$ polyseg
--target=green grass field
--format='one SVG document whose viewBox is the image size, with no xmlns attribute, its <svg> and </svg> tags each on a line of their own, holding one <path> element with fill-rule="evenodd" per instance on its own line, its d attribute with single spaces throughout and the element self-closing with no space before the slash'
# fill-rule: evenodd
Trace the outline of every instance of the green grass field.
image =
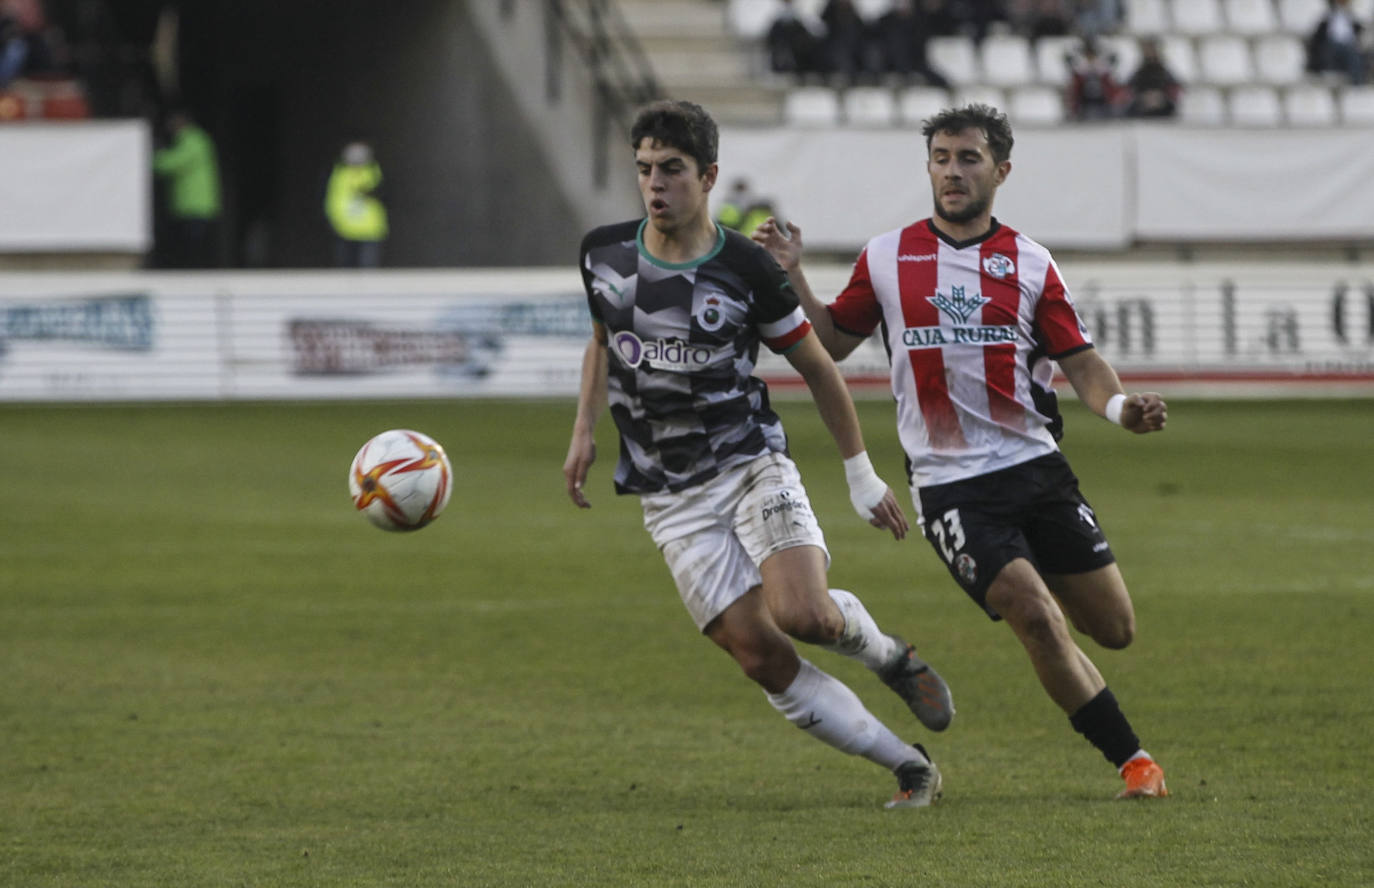
<svg viewBox="0 0 1374 888">
<path fill-rule="evenodd" d="M 1112 802 L 1119 779 L 1041 692 L 1008 629 L 988 622 L 949 581 L 923 540 L 891 541 L 851 514 L 838 458 L 808 402 L 779 405 L 835 557 L 831 583 L 858 591 L 883 626 L 916 640 L 953 686 L 960 715 L 944 735 L 924 735 L 898 699 L 858 665 L 815 650 L 809 656 L 849 682 L 898 733 L 926 744 L 946 774 L 946 799 L 932 810 L 883 812 L 895 782 L 871 763 L 837 754 L 787 725 L 726 657 L 694 632 L 632 501 L 610 491 L 615 438 L 603 420 L 589 512 L 575 511 L 561 489 L 571 402 L 457 402 L 0 408 L 6 495 L 0 525 L 0 886 L 924 886 L 1354 886 L 1374 884 L 1374 642 L 1374 400 L 1334 402 L 1175 402 L 1166 434 L 1136 439 L 1068 404 L 1066 449 L 1112 540 L 1137 603 L 1138 641 L 1122 653 L 1089 649 L 1149 748 L 1166 766 L 1173 797 L 1162 802 Z M 370 434 L 395 426 L 421 428 L 444 442 L 457 469 L 454 499 L 438 523 L 414 535 L 383 534 L 352 512 L 344 482 L 349 459 Z M 890 483 L 901 477 L 889 402 L 860 403 L 874 461 Z"/>
</svg>

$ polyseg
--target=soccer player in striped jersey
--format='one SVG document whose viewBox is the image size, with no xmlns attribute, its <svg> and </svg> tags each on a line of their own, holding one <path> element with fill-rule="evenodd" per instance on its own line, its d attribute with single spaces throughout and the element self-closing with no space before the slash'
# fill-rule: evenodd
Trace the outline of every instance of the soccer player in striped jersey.
<svg viewBox="0 0 1374 888">
<path fill-rule="evenodd" d="M 1136 633 L 1133 604 L 1108 542 L 1057 443 L 1063 429 L 1051 380 L 1055 361 L 1087 407 L 1134 433 L 1163 430 L 1167 406 L 1157 393 L 1126 394 L 1113 368 L 1094 348 L 1049 251 L 991 216 L 995 193 L 1011 171 L 1012 132 L 1005 116 L 986 105 L 945 110 L 924 123 L 934 216 L 872 238 L 858 256 L 848 285 L 828 307 L 811 292 L 800 267 L 803 250 L 800 227 L 768 220 L 753 235 L 786 268 L 821 341 L 838 361 L 881 327 L 890 362 L 899 436 L 908 459 L 912 495 L 925 536 L 961 587 L 993 620 L 1004 619 L 1024 647 L 1047 694 L 1068 714 L 1071 725 L 1110 760 L 1126 783 L 1118 798 L 1167 796 L 1163 771 L 1145 750 L 1102 676 L 1068 631 L 1068 622 L 1106 648 L 1125 648 Z"/>
<path fill-rule="evenodd" d="M 793 638 L 851 657 L 871 668 L 930 730 L 944 730 L 954 712 L 946 683 L 901 638 L 882 632 L 856 595 L 827 587 L 828 551 L 764 383 L 752 374 L 760 344 L 786 356 L 808 384 L 822 419 L 844 457 L 852 504 L 862 517 L 901 540 L 909 527 L 891 489 L 875 473 L 867 457 L 852 400 L 838 369 L 815 335 L 784 272 L 762 247 L 712 221 L 707 198 L 717 179 L 717 128 L 697 104 L 667 101 L 643 108 L 632 127 L 631 138 L 646 217 L 595 229 L 582 241 L 580 266 L 594 323 L 583 360 L 579 400 L 564 471 L 567 492 L 576 507 L 590 507 L 582 488 L 595 455 L 594 426 L 608 404 L 621 440 L 614 480 L 617 492 L 640 496 L 646 528 L 665 557 L 684 604 L 701 632 L 731 655 L 788 721 L 839 750 L 864 757 L 896 773 L 899 790 L 887 807 L 924 807 L 941 795 L 941 775 L 920 745 L 906 744 L 870 712 L 851 689 L 798 655 Z"/>
</svg>

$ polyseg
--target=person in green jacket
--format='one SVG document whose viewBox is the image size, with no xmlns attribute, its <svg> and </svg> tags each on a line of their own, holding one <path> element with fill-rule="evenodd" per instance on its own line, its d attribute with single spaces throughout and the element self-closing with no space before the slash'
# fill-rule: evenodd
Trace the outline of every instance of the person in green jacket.
<svg viewBox="0 0 1374 888">
<path fill-rule="evenodd" d="M 194 122 L 185 111 L 172 112 L 167 120 L 169 143 L 153 155 L 153 170 L 165 183 L 167 217 L 160 265 L 175 268 L 210 268 L 216 265 L 218 225 L 222 210 L 220 175 L 215 145 L 208 133 Z"/>
<path fill-rule="evenodd" d="M 345 146 L 330 175 L 326 191 L 325 212 L 336 236 L 335 259 L 337 265 L 343 267 L 375 268 L 381 265 L 381 247 L 389 232 L 387 210 L 375 193 L 382 180 L 381 170 L 368 143 L 356 140 Z"/>
</svg>

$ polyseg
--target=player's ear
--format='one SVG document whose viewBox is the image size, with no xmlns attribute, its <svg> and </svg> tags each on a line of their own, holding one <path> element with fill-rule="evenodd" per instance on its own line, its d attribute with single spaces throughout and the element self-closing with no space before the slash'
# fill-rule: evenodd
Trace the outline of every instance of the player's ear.
<svg viewBox="0 0 1374 888">
<path fill-rule="evenodd" d="M 1011 171 L 1012 165 L 1010 160 L 1006 160 L 997 165 L 996 172 L 995 184 L 999 186 L 1004 183 Z"/>
<path fill-rule="evenodd" d="M 718 163 L 713 163 L 706 166 L 702 173 L 702 184 L 704 193 L 712 190 L 717 180 L 719 170 Z"/>
</svg>

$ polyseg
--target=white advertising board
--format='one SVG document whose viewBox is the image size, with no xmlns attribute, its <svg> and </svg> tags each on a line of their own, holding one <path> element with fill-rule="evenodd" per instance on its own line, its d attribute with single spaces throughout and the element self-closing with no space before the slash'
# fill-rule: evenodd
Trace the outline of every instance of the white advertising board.
<svg viewBox="0 0 1374 888">
<path fill-rule="evenodd" d="M 170 274 L 165 273 L 0 275 L 0 401 L 396 398 L 575 395 L 591 321 L 575 269 L 441 272 Z M 1170 390 L 1210 389 L 1374 395 L 1374 268 L 1349 265 L 1109 264 L 1063 268 L 1082 318 L 1102 351 L 1130 384 Z M 856 390 L 883 392 L 887 387 L 888 357 L 875 338 L 841 365 Z M 758 373 L 781 392 L 801 384 L 784 358 L 762 351 Z M 817 295 L 829 300 L 846 282 L 849 268 L 828 265 L 807 271 Z"/>
</svg>

